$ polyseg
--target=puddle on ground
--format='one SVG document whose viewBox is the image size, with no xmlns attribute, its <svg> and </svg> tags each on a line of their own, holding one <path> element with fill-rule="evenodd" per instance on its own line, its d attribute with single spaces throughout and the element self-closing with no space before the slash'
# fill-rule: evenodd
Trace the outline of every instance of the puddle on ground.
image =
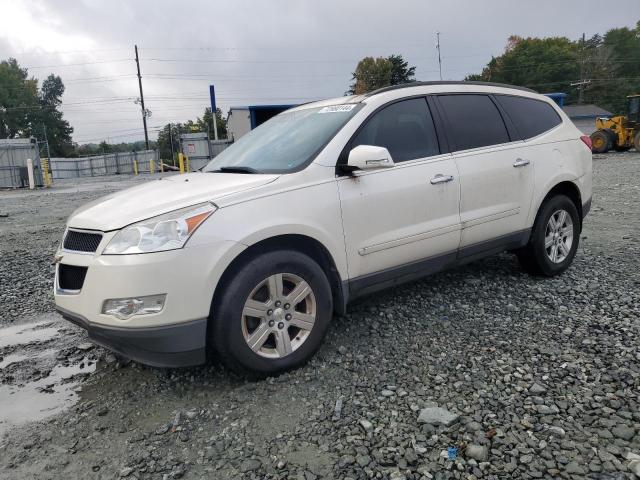
<svg viewBox="0 0 640 480">
<path fill-rule="evenodd" d="M 79 351 L 74 355 L 64 356 L 62 360 L 56 358 L 60 351 L 77 343 L 77 338 L 61 336 L 55 345 L 42 343 L 55 337 L 64 325 L 56 321 L 40 321 L 33 323 L 24 323 L 5 328 L 0 328 L 0 382 L 4 382 L 3 373 L 10 369 L 12 377 L 16 370 L 26 372 L 35 367 L 38 372 L 50 372 L 43 377 L 22 379 L 19 375 L 9 383 L 0 383 L 0 439 L 12 427 L 23 423 L 42 420 L 67 408 L 75 403 L 78 398 L 79 383 L 84 375 L 94 372 L 96 367 L 95 359 Z M 2 355 L 2 350 L 7 348 L 12 352 Z"/>
<path fill-rule="evenodd" d="M 55 326 L 40 328 L 50 322 L 38 322 L 36 323 L 16 325 L 0 329 L 0 348 L 15 345 L 22 345 L 35 342 L 40 342 L 48 340 L 54 337 L 58 332 L 61 327 Z"/>
<path fill-rule="evenodd" d="M 48 349 L 46 350 L 38 351 L 32 352 L 34 351 L 19 353 L 14 353 L 5 355 L 0 363 L 0 373 L 5 368 L 11 365 L 16 364 L 28 360 L 34 361 L 40 359 L 47 357 L 54 359 L 56 354 L 58 353 L 58 350 L 52 349 Z M 0 375 L 0 381 L 2 378 Z"/>
<path fill-rule="evenodd" d="M 58 365 L 51 371 L 49 375 L 36 381 L 30 382 L 20 385 L 0 385 L 0 439 L 10 427 L 26 422 L 41 420 L 63 410 L 76 402 L 79 377 L 82 374 L 88 374 L 95 371 L 96 365 L 94 361 L 89 365 L 84 357 L 81 362 L 67 366 Z"/>
<path fill-rule="evenodd" d="M 2 361 L 0 361 L 0 369 L 1 369 L 14 363 L 20 362 L 29 358 L 29 355 L 23 354 L 11 354 L 3 357 L 2 356 Z"/>
</svg>

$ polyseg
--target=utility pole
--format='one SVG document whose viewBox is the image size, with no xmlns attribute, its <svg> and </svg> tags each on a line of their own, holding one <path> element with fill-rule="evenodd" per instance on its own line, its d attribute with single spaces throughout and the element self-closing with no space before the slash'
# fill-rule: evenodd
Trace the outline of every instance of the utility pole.
<svg viewBox="0 0 640 480">
<path fill-rule="evenodd" d="M 172 131 L 172 126 L 170 122 L 169 124 L 169 131 L 171 148 L 172 158 L 172 165 L 174 165 L 175 167 L 175 162 L 174 149 Z"/>
<path fill-rule="evenodd" d="M 440 40 L 440 33 L 439 31 L 436 33 L 437 37 L 437 43 L 436 47 L 438 51 L 438 55 L 439 71 L 440 80 L 442 80 L 442 76 L 441 59 Z"/>
<path fill-rule="evenodd" d="M 146 118 L 147 116 L 147 112 L 145 108 L 144 101 L 142 83 L 140 69 L 139 59 L 138 52 L 138 48 L 135 44 L 135 58 L 137 69 L 137 75 L 139 84 L 140 102 L 142 114 L 145 139 L 146 150 L 149 150 L 149 143 Z"/>
<path fill-rule="evenodd" d="M 50 165 L 50 154 L 48 138 L 47 133 L 46 124 L 43 123 L 43 128 L 45 140 L 46 150 L 47 154 L 47 158 Z"/>
<path fill-rule="evenodd" d="M 584 92 L 585 86 L 591 83 L 591 80 L 585 79 L 585 49 L 586 43 L 585 34 L 583 33 L 581 41 L 580 58 L 580 80 L 577 82 L 570 83 L 570 86 L 578 86 L 579 91 L 578 92 L 579 96 L 578 100 L 578 104 L 582 104 L 584 100 Z"/>
<path fill-rule="evenodd" d="M 583 104 L 584 82 L 584 66 L 585 60 L 584 56 L 585 52 L 585 33 L 582 34 L 581 51 L 580 74 L 579 95 L 578 104 Z"/>
</svg>

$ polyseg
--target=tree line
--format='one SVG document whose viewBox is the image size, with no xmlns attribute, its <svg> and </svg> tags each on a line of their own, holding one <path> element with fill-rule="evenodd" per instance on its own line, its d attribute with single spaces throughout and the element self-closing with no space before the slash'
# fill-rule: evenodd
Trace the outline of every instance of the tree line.
<svg viewBox="0 0 640 480">
<path fill-rule="evenodd" d="M 596 34 L 589 38 L 572 40 L 566 37 L 551 37 L 545 38 L 510 36 L 503 54 L 492 58 L 480 73 L 468 75 L 464 80 L 495 82 L 527 87 L 542 93 L 562 92 L 567 94 L 566 103 L 594 103 L 614 113 L 624 113 L 627 101 L 625 96 L 640 93 L 640 22 L 633 28 L 624 27 L 611 29 L 602 35 Z M 347 94 L 361 94 L 385 87 L 414 81 L 415 66 L 410 67 L 400 54 L 387 57 L 365 57 L 356 66 Z M 582 99 L 580 95 L 580 83 L 582 83 Z"/>
<path fill-rule="evenodd" d="M 492 58 L 480 73 L 467 76 L 467 80 L 491 81 L 528 87 L 540 92 L 553 92 L 558 91 L 567 93 L 567 103 L 577 103 L 580 99 L 580 88 L 579 83 L 584 82 L 582 103 L 594 103 L 614 113 L 621 113 L 625 111 L 627 95 L 640 93 L 640 22 L 633 28 L 612 28 L 602 35 L 596 34 L 589 38 L 573 40 L 563 37 L 538 38 L 513 36 L 509 38 L 503 54 Z"/>
<path fill-rule="evenodd" d="M 491 58 L 481 72 L 469 75 L 464 80 L 498 82 L 527 87 L 543 93 L 560 91 L 568 94 L 566 103 L 594 103 L 616 114 L 625 112 L 627 95 L 640 93 L 640 21 L 632 28 L 625 27 L 609 29 L 606 33 L 573 40 L 566 37 L 549 37 L 545 38 L 510 36 L 502 54 Z M 144 149 L 144 142 L 124 142 L 116 145 L 105 142 L 79 145 L 72 140 L 73 129 L 64 118 L 61 108 L 65 88 L 61 78 L 53 74 L 48 75 L 40 86 L 38 79 L 29 76 L 27 69 L 20 66 L 15 58 L 0 62 L 0 138 L 23 138 L 32 136 L 41 141 L 48 139 L 51 155 L 67 157 Z M 411 66 L 400 54 L 394 54 L 387 57 L 366 57 L 358 61 L 346 94 L 361 94 L 385 87 L 415 81 L 415 66 Z M 161 159 L 170 159 L 173 152 L 178 153 L 180 134 L 205 131 L 213 138 L 213 115 L 210 108 L 206 108 L 201 117 L 181 123 L 166 124 L 159 130 L 157 140 L 151 143 L 153 148 L 159 148 Z M 226 122 L 218 108 L 216 112 L 218 138 L 226 138 Z"/>
<path fill-rule="evenodd" d="M 27 69 L 21 68 L 15 58 L 0 62 L 0 138 L 24 138 L 33 136 L 41 140 L 48 138 L 52 156 L 66 156 L 72 153 L 74 149 L 72 138 L 73 129 L 64 118 L 60 108 L 65 87 L 60 77 L 52 74 L 47 77 L 40 87 L 37 79 L 29 77 Z"/>
</svg>

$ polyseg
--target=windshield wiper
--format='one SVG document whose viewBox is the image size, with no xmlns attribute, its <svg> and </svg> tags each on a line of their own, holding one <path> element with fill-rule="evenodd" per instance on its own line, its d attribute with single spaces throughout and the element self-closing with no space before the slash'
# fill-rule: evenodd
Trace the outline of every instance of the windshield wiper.
<svg viewBox="0 0 640 480">
<path fill-rule="evenodd" d="M 260 171 L 251 167 L 245 166 L 222 166 L 218 168 L 220 169 L 209 171 L 215 173 L 221 172 L 222 173 L 239 173 L 254 174 L 261 173 Z"/>
</svg>

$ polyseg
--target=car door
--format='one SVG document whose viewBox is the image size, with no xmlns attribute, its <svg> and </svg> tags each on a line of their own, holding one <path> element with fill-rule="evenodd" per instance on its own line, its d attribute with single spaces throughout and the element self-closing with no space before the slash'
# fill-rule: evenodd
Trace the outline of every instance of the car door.
<svg viewBox="0 0 640 480">
<path fill-rule="evenodd" d="M 349 272 L 352 290 L 364 290 L 384 282 L 388 283 L 417 272 L 428 273 L 429 269 L 436 270 L 455 258 L 460 238 L 460 222 L 458 209 L 460 190 L 456 166 L 450 154 L 441 152 L 432 117 L 425 98 L 419 97 L 395 102 L 382 108 L 370 116 L 349 145 L 348 149 L 361 145 L 383 146 L 388 149 L 396 165 L 390 168 L 357 172 L 339 178 L 338 183 Z"/>
<path fill-rule="evenodd" d="M 447 94 L 437 96 L 438 107 L 446 119 L 448 137 L 460 178 L 460 214 L 462 227 L 461 242 L 461 255 L 493 249 L 502 242 L 506 245 L 517 243 L 519 238 L 526 238 L 527 220 L 534 187 L 533 165 L 524 148 L 524 144 L 509 123 L 509 130 L 500 110 L 490 95 L 480 94 Z"/>
</svg>

